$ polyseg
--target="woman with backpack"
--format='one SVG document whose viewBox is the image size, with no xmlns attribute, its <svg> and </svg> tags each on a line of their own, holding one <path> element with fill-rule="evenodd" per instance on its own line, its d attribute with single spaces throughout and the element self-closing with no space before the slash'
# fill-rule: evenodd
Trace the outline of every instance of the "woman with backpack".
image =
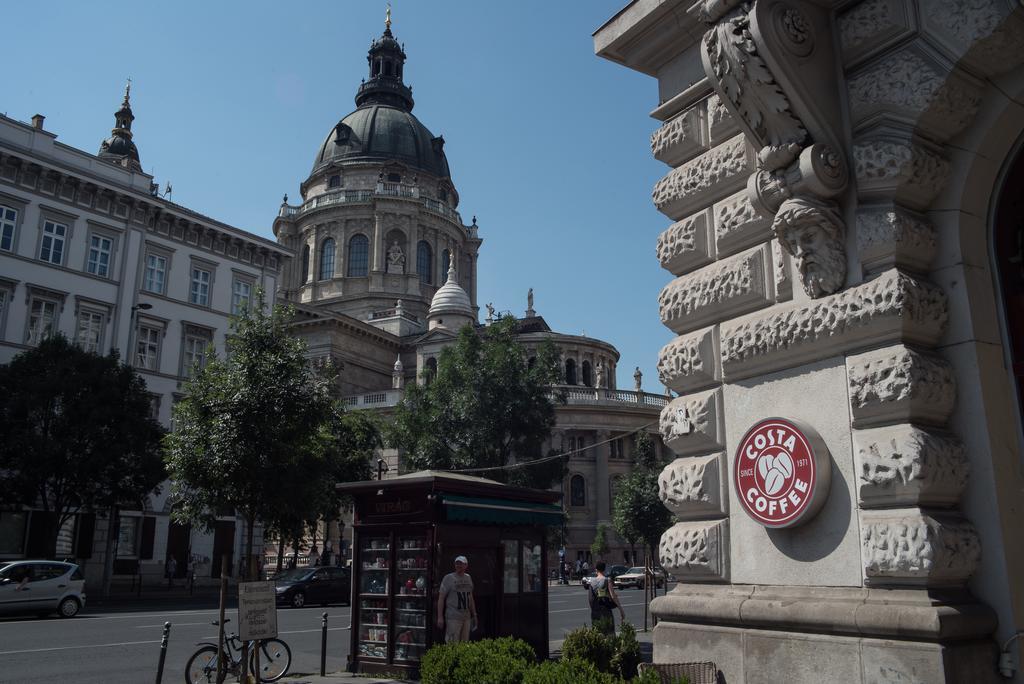
<svg viewBox="0 0 1024 684">
<path fill-rule="evenodd" d="M 588 597 L 591 613 L 592 625 L 606 634 L 614 634 L 615 627 L 612 609 L 618 607 L 620 615 L 620 622 L 625 620 L 624 610 L 614 589 L 612 580 L 605 575 L 606 565 L 604 561 L 598 561 L 595 566 L 597 576 L 590 583 Z"/>
</svg>

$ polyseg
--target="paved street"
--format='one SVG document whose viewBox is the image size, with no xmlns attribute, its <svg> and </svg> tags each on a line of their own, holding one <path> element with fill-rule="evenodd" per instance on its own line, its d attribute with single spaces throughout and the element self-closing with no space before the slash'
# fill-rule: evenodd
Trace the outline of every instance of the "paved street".
<svg viewBox="0 0 1024 684">
<path fill-rule="evenodd" d="M 0 683 L 56 682 L 137 684 L 154 680 L 163 623 L 169 620 L 173 625 L 168 651 L 164 682 L 182 682 L 184 666 L 197 641 L 216 640 L 216 629 L 210 624 L 218 615 L 215 607 L 184 608 L 180 605 L 152 609 L 152 604 L 129 610 L 108 610 L 98 607 L 88 609 L 78 617 L 69 620 L 28 618 L 0 618 Z M 293 656 L 292 673 L 314 673 L 319 667 L 321 607 L 278 610 L 279 634 L 290 645 Z M 559 641 L 572 629 L 587 622 L 589 617 L 584 589 L 577 585 L 550 587 L 550 639 Z M 350 610 L 342 605 L 326 608 L 329 614 L 328 671 L 343 670 L 348 655 Z M 643 623 L 643 592 L 627 589 L 621 595 L 628 617 L 636 626 Z M 230 610 L 228 614 L 234 627 L 236 610 Z"/>
</svg>

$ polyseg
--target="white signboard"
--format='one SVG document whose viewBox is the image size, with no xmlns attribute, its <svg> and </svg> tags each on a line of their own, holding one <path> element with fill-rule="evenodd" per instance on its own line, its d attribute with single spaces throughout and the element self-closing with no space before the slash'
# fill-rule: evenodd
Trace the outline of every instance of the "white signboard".
<svg viewBox="0 0 1024 684">
<path fill-rule="evenodd" d="M 275 585 L 274 581 L 239 582 L 238 620 L 239 626 L 239 637 L 245 641 L 276 637 L 278 630 L 277 623 Z"/>
</svg>

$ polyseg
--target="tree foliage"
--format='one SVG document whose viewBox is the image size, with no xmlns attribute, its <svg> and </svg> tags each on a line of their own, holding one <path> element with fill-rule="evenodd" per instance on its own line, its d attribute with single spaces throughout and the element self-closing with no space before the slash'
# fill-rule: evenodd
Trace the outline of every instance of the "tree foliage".
<svg viewBox="0 0 1024 684">
<path fill-rule="evenodd" d="M 342 414 L 332 394 L 332 372 L 314 372 L 305 356 L 305 343 L 289 334 L 288 324 L 294 312 L 287 307 L 275 307 L 267 313 L 259 292 L 256 307 L 233 320 L 226 359 L 212 358 L 205 368 L 195 373 L 186 388 L 186 397 L 175 406 L 175 431 L 166 437 L 168 467 L 172 476 L 176 517 L 209 525 L 218 509 L 229 508 L 239 511 L 250 521 L 261 521 L 272 529 L 289 532 L 321 514 L 333 502 L 335 478 L 366 477 L 369 471 L 356 464 L 366 453 L 349 449 L 366 438 L 361 420 Z M 252 536 L 251 527 L 245 555 L 251 558 Z"/>
<path fill-rule="evenodd" d="M 602 523 L 597 526 L 595 536 L 591 546 L 591 553 L 593 558 L 600 559 L 604 557 L 609 551 L 609 546 L 607 536 L 608 526 Z"/>
<path fill-rule="evenodd" d="M 47 518 L 48 556 L 54 556 L 59 528 L 78 510 L 103 510 L 126 502 L 135 507 L 166 478 L 159 445 L 164 430 L 151 416 L 151 397 L 142 378 L 114 353 L 104 356 L 85 351 L 59 335 L 43 340 L 37 347 L 17 355 L 10 363 L 0 367 L 0 501 L 5 504 L 41 506 Z"/>
<path fill-rule="evenodd" d="M 563 397 L 553 396 L 553 386 L 560 376 L 560 362 L 554 346 L 547 340 L 539 346 L 533 359 L 528 359 L 526 349 L 515 339 L 516 321 L 510 315 L 480 331 L 468 326 L 460 330 L 456 342 L 441 353 L 436 373 L 427 384 L 409 386 L 396 411 L 389 435 L 390 444 L 405 451 L 405 467 L 410 470 L 429 469 L 446 470 L 503 466 L 513 462 L 522 463 L 557 454 L 552 451 L 545 453 L 544 446 L 555 423 L 554 401 L 564 401 Z M 545 488 L 565 475 L 565 458 L 553 458 L 534 465 L 482 472 L 482 476 L 512 484 Z"/>
<path fill-rule="evenodd" d="M 636 467 L 620 481 L 613 504 L 613 526 L 622 538 L 632 545 L 639 541 L 646 547 L 649 557 L 655 557 L 662 533 L 672 525 L 672 514 L 660 500 L 658 478 L 663 464 L 657 459 L 651 438 L 642 430 L 636 438 Z"/>
</svg>

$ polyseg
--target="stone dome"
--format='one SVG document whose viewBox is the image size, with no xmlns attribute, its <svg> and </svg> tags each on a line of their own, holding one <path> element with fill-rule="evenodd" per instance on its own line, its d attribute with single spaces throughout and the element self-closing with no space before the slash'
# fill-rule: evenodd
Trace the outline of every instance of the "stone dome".
<svg viewBox="0 0 1024 684">
<path fill-rule="evenodd" d="M 456 281 L 454 261 L 449 270 L 447 279 L 444 285 L 438 289 L 433 298 L 428 313 L 428 319 L 441 315 L 455 315 L 464 316 L 474 319 L 475 313 L 469 295 Z"/>
<path fill-rule="evenodd" d="M 448 163 L 443 150 L 444 140 L 440 137 L 435 137 L 413 114 L 400 108 L 383 104 L 368 104 L 360 107 L 345 117 L 331 130 L 318 152 L 314 165 L 314 169 L 330 162 L 366 161 L 379 162 L 399 162 L 441 178 L 450 178 Z"/>
</svg>

